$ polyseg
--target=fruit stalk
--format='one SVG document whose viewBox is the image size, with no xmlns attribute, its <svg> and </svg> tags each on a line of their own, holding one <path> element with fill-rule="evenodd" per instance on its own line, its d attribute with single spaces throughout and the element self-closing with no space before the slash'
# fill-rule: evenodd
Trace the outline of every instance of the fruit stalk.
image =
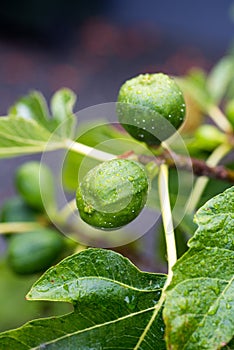
<svg viewBox="0 0 234 350">
<path fill-rule="evenodd" d="M 193 158 L 189 158 L 183 155 L 178 154 L 174 152 L 165 150 L 159 155 L 154 157 L 145 155 L 135 155 L 134 151 L 130 151 L 118 156 L 107 152 L 101 151 L 77 142 L 71 140 L 67 140 L 65 145 L 67 149 L 71 150 L 78 153 L 100 161 L 105 161 L 115 159 L 115 158 L 132 159 L 136 160 L 145 165 L 153 161 L 159 166 L 163 163 L 165 163 L 170 167 L 176 167 L 183 170 L 188 171 L 193 171 L 195 175 L 200 176 L 206 176 L 210 178 L 218 179 L 228 181 L 232 183 L 234 182 L 234 171 L 221 166 L 212 165 L 200 159 Z M 231 146 L 227 146 L 228 150 L 231 151 Z"/>
<path fill-rule="evenodd" d="M 42 227 L 39 223 L 33 222 L 12 222 L 8 223 L 0 223 L 0 234 L 6 234 L 14 232 L 15 233 L 21 233 L 34 230 L 39 229 Z"/>
<path fill-rule="evenodd" d="M 116 155 L 99 150 L 92 147 L 90 147 L 81 143 L 72 141 L 72 140 L 67 139 L 65 143 L 65 148 L 72 151 L 76 152 L 82 155 L 85 155 L 94 159 L 101 161 L 107 161 L 116 158 Z"/>
<path fill-rule="evenodd" d="M 208 113 L 210 117 L 221 130 L 228 134 L 232 133 L 232 131 L 233 129 L 231 124 L 226 117 L 219 108 L 218 106 L 212 106 L 208 109 Z"/>
<path fill-rule="evenodd" d="M 175 264 L 177 260 L 177 256 L 175 238 L 173 226 L 173 222 L 171 210 L 169 193 L 168 186 L 168 169 L 167 165 L 163 164 L 160 167 L 159 174 L 158 183 L 160 202 L 163 224 L 165 235 L 167 253 L 168 265 L 168 279 L 170 282 L 172 275 L 172 268 L 174 264 Z"/>
</svg>

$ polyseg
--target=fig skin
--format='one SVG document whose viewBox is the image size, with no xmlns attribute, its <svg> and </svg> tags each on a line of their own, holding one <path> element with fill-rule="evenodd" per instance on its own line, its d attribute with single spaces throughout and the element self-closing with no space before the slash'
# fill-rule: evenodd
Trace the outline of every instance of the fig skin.
<svg viewBox="0 0 234 350">
<path fill-rule="evenodd" d="M 45 210 L 54 206 L 55 200 L 54 185 L 54 181 L 53 176 L 50 169 L 44 164 L 36 161 L 31 161 L 25 163 L 18 168 L 15 175 L 15 186 L 18 192 L 25 202 L 32 208 L 40 212 L 44 212 Z M 45 209 L 45 204 L 47 205 Z"/>
<path fill-rule="evenodd" d="M 160 143 L 174 134 L 182 124 L 185 118 L 186 111 L 184 98 L 180 89 L 175 80 L 162 73 L 158 73 L 154 74 L 142 74 L 125 82 L 120 89 L 118 96 L 118 100 L 116 111 L 121 124 L 132 137 L 149 145 L 160 145 Z"/>
<path fill-rule="evenodd" d="M 128 224 L 138 216 L 146 203 L 148 190 L 148 179 L 145 171 L 143 167 L 140 163 L 134 161 L 123 159 L 115 159 L 103 163 L 90 170 L 86 175 L 77 190 L 76 200 L 81 219 L 90 225 L 102 229 L 116 229 Z"/>
<path fill-rule="evenodd" d="M 8 264 L 15 273 L 22 275 L 32 274 L 44 271 L 52 265 L 56 260 L 62 252 L 65 246 L 65 241 L 61 234 L 54 230 L 47 228 L 42 228 L 37 230 L 13 235 L 10 239 L 8 248 L 7 257 Z"/>
</svg>

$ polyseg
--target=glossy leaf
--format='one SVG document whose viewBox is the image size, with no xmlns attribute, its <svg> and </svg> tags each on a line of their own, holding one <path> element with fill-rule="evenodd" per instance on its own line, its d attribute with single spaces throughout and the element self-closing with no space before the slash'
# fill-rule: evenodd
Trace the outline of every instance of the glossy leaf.
<svg viewBox="0 0 234 350">
<path fill-rule="evenodd" d="M 28 295 L 28 299 L 41 300 L 66 301 L 74 303 L 74 312 L 70 314 L 56 318 L 32 321 L 21 328 L 17 330 L 7 332 L 0 334 L 0 349 L 12 348 L 21 350 L 28 349 L 77 349 L 77 345 L 81 349 L 154 349 L 165 349 L 164 334 L 164 326 L 161 313 L 161 291 L 167 277 L 163 275 L 140 272 L 129 260 L 114 252 L 100 249 L 89 249 L 80 253 L 67 258 L 57 265 L 48 270 L 34 285 Z"/>
<path fill-rule="evenodd" d="M 164 320 L 166 324 L 166 335 L 167 345 L 169 349 L 207 349 L 214 350 L 219 349 L 227 344 L 234 336 L 234 245 L 234 186 L 209 201 L 197 212 L 195 220 L 199 227 L 194 236 L 189 242 L 190 249 L 176 264 L 173 270 L 173 279 L 168 289 L 164 311 Z"/>
</svg>

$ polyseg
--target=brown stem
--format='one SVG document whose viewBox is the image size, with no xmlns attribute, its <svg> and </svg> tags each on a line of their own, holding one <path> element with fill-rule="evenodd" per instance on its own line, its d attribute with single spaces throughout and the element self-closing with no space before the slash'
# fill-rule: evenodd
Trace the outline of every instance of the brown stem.
<svg viewBox="0 0 234 350">
<path fill-rule="evenodd" d="M 143 155 L 138 155 L 138 161 L 142 163 L 142 164 L 146 164 L 153 161 L 158 165 L 165 163 L 170 167 L 176 167 L 176 168 L 192 172 L 198 176 L 205 176 L 216 179 L 224 180 L 229 182 L 234 183 L 234 171 L 227 168 L 221 165 L 213 167 L 208 166 L 204 161 L 199 159 L 186 157 L 187 156 L 180 155 L 173 152 L 169 152 L 165 150 L 162 154 L 156 157 Z"/>
</svg>

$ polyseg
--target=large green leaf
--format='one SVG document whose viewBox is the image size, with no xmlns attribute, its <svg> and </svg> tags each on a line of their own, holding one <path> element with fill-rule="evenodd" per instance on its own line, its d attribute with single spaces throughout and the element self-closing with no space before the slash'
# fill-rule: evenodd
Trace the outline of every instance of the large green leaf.
<svg viewBox="0 0 234 350">
<path fill-rule="evenodd" d="M 164 311 L 164 320 L 166 324 L 166 336 L 167 344 L 169 349 L 184 349 L 214 350 L 219 349 L 227 344 L 234 336 L 234 223 L 234 186 L 209 201 L 197 212 L 195 220 L 199 227 L 194 236 L 189 242 L 190 249 L 175 265 L 173 271 L 173 279 L 168 289 Z"/>
<path fill-rule="evenodd" d="M 74 120 L 74 116 L 72 112 L 76 97 L 73 92 L 68 89 L 62 89 L 55 93 L 52 98 L 51 105 L 52 116 L 49 115 L 48 108 L 43 96 L 38 92 L 34 91 L 28 95 L 21 98 L 9 109 L 9 117 L 0 117 L 0 157 L 14 156 L 18 155 L 35 153 L 44 151 L 46 146 L 46 150 L 52 150 L 64 147 L 63 141 L 72 136 Z M 48 145 L 46 144 L 50 141 Z"/>
<path fill-rule="evenodd" d="M 165 349 L 164 334 L 164 325 L 162 319 L 161 309 L 162 303 L 160 297 L 166 279 L 165 275 L 140 272 L 129 260 L 114 252 L 101 249 L 89 249 L 80 253 L 67 258 L 57 265 L 48 270 L 34 285 L 28 295 L 28 299 L 41 300 L 66 301 L 74 303 L 74 312 L 65 316 L 33 321 L 18 329 L 0 334 L 0 349 L 52 349 L 126 349 L 159 349 Z"/>
</svg>

